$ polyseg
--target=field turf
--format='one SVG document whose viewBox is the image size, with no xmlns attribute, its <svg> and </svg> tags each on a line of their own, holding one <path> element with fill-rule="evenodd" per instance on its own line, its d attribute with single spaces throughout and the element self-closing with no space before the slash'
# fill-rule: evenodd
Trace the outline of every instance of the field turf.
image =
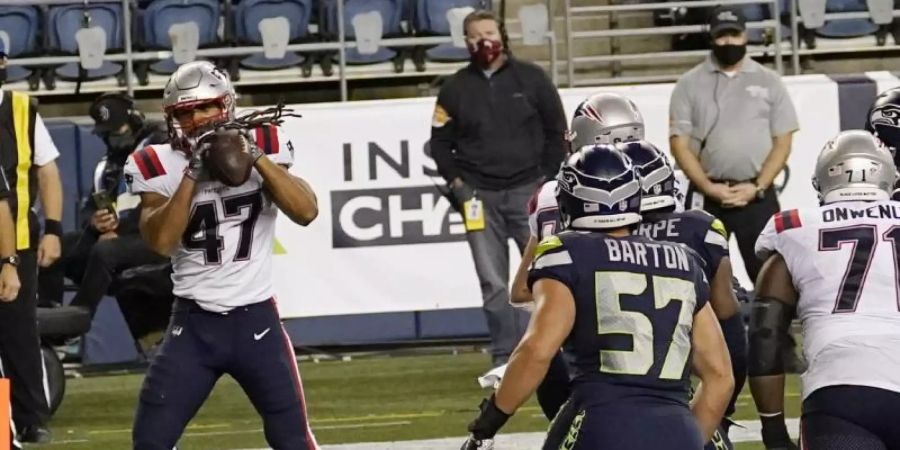
<svg viewBox="0 0 900 450">
<path fill-rule="evenodd" d="M 476 407 L 486 392 L 477 387 L 475 379 L 489 364 L 487 355 L 475 352 L 452 354 L 448 351 L 441 354 L 392 357 L 358 357 L 349 361 L 303 362 L 300 366 L 313 429 L 320 444 L 424 439 L 465 435 L 466 424 L 474 417 Z M 142 374 L 97 376 L 69 379 L 65 401 L 51 423 L 55 443 L 38 448 L 77 450 L 130 449 L 130 431 Z M 189 426 L 179 445 L 179 450 L 257 449 L 266 447 L 258 417 L 238 385 L 224 376 L 207 402 Z M 544 431 L 548 425 L 533 399 L 502 429 L 505 433 L 521 431 Z M 788 417 L 796 417 L 799 409 L 798 383 L 795 377 L 788 380 Z M 755 412 L 746 388 L 740 400 L 737 419 L 755 419 Z M 764 449 L 761 444 L 738 444 L 739 450 Z"/>
</svg>

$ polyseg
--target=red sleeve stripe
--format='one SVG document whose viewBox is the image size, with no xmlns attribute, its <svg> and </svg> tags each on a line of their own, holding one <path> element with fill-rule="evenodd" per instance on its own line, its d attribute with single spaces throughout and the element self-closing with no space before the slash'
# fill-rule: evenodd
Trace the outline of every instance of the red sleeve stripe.
<svg viewBox="0 0 900 450">
<path fill-rule="evenodd" d="M 147 180 L 166 174 L 165 170 L 160 160 L 158 155 L 152 147 L 148 146 L 134 154 L 134 160 L 144 179 Z"/>
<path fill-rule="evenodd" d="M 257 146 L 259 146 L 266 155 L 277 154 L 279 151 L 279 143 L 277 134 L 277 130 L 273 127 L 268 125 L 264 125 L 255 129 Z"/>
<path fill-rule="evenodd" d="M 774 218 L 775 225 L 777 234 L 790 229 L 802 227 L 798 210 L 794 209 L 787 211 L 777 213 Z"/>
</svg>

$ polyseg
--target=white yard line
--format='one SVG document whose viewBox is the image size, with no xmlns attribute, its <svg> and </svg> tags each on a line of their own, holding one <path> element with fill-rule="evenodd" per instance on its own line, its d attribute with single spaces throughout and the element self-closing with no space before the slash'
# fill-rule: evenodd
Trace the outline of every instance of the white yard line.
<svg viewBox="0 0 900 450">
<path fill-rule="evenodd" d="M 427 450 L 456 448 L 464 442 L 464 437 L 410 441 L 366 443 L 331 445 L 321 446 L 322 450 Z M 513 434 L 500 434 L 495 441 L 495 449 L 500 450 L 539 449 L 547 433 L 513 433 Z M 761 441 L 759 421 L 755 420 L 738 421 L 738 426 L 732 427 L 730 434 L 732 441 L 736 443 L 743 442 L 756 442 Z M 795 439 L 799 434 L 799 419 L 787 419 L 788 430 Z"/>
</svg>

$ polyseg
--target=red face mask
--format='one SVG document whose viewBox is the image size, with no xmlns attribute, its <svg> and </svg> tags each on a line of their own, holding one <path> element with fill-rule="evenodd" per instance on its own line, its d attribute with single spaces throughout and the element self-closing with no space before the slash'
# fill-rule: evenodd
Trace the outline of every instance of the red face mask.
<svg viewBox="0 0 900 450">
<path fill-rule="evenodd" d="M 503 46 L 501 41 L 485 39 L 481 39 L 475 44 L 467 44 L 469 52 L 475 62 L 484 69 L 488 67 L 503 53 Z"/>
</svg>

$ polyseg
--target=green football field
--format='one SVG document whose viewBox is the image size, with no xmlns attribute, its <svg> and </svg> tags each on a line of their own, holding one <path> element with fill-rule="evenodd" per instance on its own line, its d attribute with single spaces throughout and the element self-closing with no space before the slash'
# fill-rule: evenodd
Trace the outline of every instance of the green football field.
<svg viewBox="0 0 900 450">
<path fill-rule="evenodd" d="M 300 365 L 312 427 L 320 444 L 426 439 L 466 435 L 466 424 L 474 417 L 476 407 L 487 391 L 481 390 L 474 379 L 488 367 L 489 356 L 475 352 L 453 354 L 449 351 L 435 355 L 358 357 L 348 361 L 304 362 Z M 51 424 L 55 442 L 39 448 L 83 450 L 130 448 L 130 430 L 142 375 L 110 375 L 68 379 L 66 398 Z M 182 438 L 178 449 L 257 449 L 266 447 L 257 415 L 239 387 L 229 377 L 224 377 Z M 503 428 L 503 433 L 546 430 L 547 424 L 533 399 Z M 788 415 L 795 418 L 799 409 L 797 379 L 792 377 L 789 384 Z M 740 401 L 737 419 L 755 419 L 754 407 L 746 389 Z M 763 449 L 762 444 L 738 444 L 740 450 Z"/>
</svg>

